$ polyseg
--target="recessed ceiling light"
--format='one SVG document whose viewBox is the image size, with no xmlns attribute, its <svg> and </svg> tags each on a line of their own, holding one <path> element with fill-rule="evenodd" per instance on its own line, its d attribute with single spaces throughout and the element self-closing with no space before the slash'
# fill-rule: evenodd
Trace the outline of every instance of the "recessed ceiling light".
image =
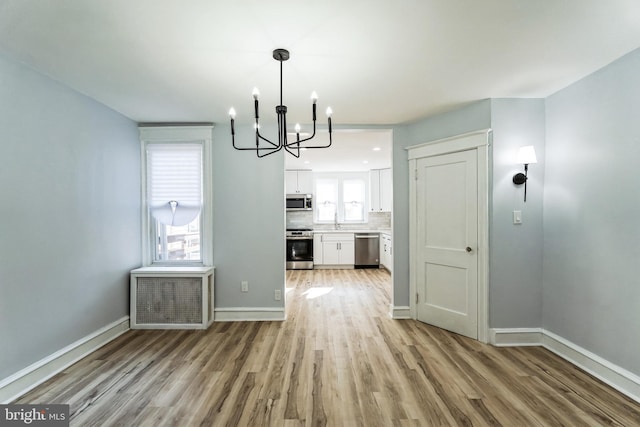
<svg viewBox="0 0 640 427">
<path fill-rule="evenodd" d="M 381 151 L 381 148 L 379 147 L 375 147 L 371 150 L 376 151 Z"/>
<path fill-rule="evenodd" d="M 304 164 L 310 164 L 311 162 L 307 160 L 308 161 L 304 161 Z"/>
<path fill-rule="evenodd" d="M 361 163 L 366 164 L 368 164 L 368 162 L 369 161 L 365 160 Z"/>
</svg>

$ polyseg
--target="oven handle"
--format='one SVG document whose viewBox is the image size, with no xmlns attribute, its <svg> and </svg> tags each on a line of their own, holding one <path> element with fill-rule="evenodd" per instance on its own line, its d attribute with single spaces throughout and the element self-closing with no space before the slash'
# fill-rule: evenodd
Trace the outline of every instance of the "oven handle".
<svg viewBox="0 0 640 427">
<path fill-rule="evenodd" d="M 313 240 L 313 237 L 294 236 L 287 236 L 286 239 L 289 240 Z"/>
</svg>

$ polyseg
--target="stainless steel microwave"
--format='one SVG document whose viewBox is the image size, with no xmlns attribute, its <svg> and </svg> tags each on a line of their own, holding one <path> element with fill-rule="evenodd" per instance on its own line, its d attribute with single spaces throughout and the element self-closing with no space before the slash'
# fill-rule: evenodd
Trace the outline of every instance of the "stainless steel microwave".
<svg viewBox="0 0 640 427">
<path fill-rule="evenodd" d="M 309 211 L 313 209 L 312 194 L 286 194 L 286 211 Z"/>
</svg>

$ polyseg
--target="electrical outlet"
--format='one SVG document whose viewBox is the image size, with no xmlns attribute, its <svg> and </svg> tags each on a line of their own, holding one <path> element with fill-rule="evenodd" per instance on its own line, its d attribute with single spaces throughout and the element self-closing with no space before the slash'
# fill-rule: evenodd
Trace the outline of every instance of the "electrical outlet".
<svg viewBox="0 0 640 427">
<path fill-rule="evenodd" d="M 241 284 L 241 291 L 243 292 L 247 292 L 249 291 L 248 286 L 248 281 L 242 281 Z"/>
<path fill-rule="evenodd" d="M 282 295 L 281 290 L 277 289 L 276 289 L 274 293 L 274 298 L 276 301 L 280 301 L 282 297 Z"/>
</svg>

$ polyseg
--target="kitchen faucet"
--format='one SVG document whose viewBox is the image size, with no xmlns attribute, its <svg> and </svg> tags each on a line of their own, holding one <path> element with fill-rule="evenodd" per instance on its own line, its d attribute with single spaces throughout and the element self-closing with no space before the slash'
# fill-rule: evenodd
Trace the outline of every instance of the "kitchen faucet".
<svg viewBox="0 0 640 427">
<path fill-rule="evenodd" d="M 339 228 L 340 230 L 340 224 L 338 222 L 338 215 L 336 211 L 334 214 L 334 229 L 338 230 Z"/>
</svg>

